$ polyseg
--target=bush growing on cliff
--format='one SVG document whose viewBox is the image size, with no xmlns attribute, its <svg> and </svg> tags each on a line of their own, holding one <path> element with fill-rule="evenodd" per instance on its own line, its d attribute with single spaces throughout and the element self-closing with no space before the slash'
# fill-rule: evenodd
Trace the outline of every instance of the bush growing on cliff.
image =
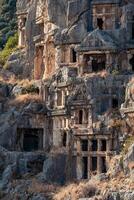
<svg viewBox="0 0 134 200">
<path fill-rule="evenodd" d="M 4 48 L 0 53 L 0 63 L 3 67 L 4 66 L 9 56 L 16 50 L 18 42 L 18 34 L 17 33 L 13 36 L 9 37 L 9 38 Z"/>
<path fill-rule="evenodd" d="M 17 30 L 17 26 L 16 13 L 16 0 L 0 0 L 0 41 L 1 39 L 0 45 L 0 49 L 3 49 L 5 44 L 6 44 L 6 43 L 10 36 L 13 36 Z"/>
<path fill-rule="evenodd" d="M 39 88 L 34 85 L 28 85 L 28 86 L 23 88 L 22 90 L 22 94 L 39 94 Z"/>
</svg>

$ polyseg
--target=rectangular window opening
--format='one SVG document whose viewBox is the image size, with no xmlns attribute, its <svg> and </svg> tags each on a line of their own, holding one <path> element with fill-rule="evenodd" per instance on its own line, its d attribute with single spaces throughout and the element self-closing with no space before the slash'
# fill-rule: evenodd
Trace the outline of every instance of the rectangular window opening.
<svg viewBox="0 0 134 200">
<path fill-rule="evenodd" d="M 43 149 L 43 130 L 42 128 L 36 129 L 38 128 L 18 128 L 17 131 L 17 140 L 16 142 L 18 151 L 19 150 L 28 152 L 37 151 Z"/>
<path fill-rule="evenodd" d="M 82 151 L 88 151 L 88 140 L 87 139 L 83 139 L 82 141 L 81 139 L 81 147 Z"/>
<path fill-rule="evenodd" d="M 83 168 L 82 172 L 83 170 L 83 179 L 87 179 L 88 177 L 88 157 L 83 157 L 82 160 L 82 164 Z"/>
<path fill-rule="evenodd" d="M 101 141 L 101 151 L 106 151 L 106 146 L 107 144 L 105 139 L 104 139 L 102 140 Z"/>
<path fill-rule="evenodd" d="M 97 157 L 93 157 L 91 158 L 92 162 L 92 170 L 93 172 L 97 171 Z"/>
<path fill-rule="evenodd" d="M 91 141 L 92 145 L 92 151 L 97 151 L 98 149 L 98 141 L 95 139 L 94 139 Z"/>
</svg>

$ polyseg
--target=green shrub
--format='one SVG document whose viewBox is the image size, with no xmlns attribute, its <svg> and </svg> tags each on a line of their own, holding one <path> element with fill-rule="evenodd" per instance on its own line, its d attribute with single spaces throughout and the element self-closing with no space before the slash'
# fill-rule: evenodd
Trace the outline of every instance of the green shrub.
<svg viewBox="0 0 134 200">
<path fill-rule="evenodd" d="M 22 94 L 27 94 L 32 93 L 35 94 L 33 93 L 38 94 L 39 92 L 39 88 L 34 85 L 28 85 L 28 86 L 23 88 L 22 90 Z"/>
<path fill-rule="evenodd" d="M 16 1 L 18 0 L 0 0 L 0 35 L 2 39 L 2 43 L 0 43 L 0 49 L 3 49 L 5 45 L 5 44 L 10 36 L 11 36 L 10 32 L 13 31 L 11 32 L 16 32 L 17 30 L 17 25 L 16 8 Z"/>
<path fill-rule="evenodd" d="M 18 34 L 17 33 L 13 36 L 9 37 L 9 38 L 4 48 L 0 53 L 0 64 L 4 66 L 9 56 L 16 50 L 18 42 Z"/>
<path fill-rule="evenodd" d="M 9 50 L 7 49 L 12 49 L 16 48 L 16 47 L 18 43 L 18 34 L 16 33 L 15 35 L 10 37 L 7 42 L 4 49 Z"/>
<path fill-rule="evenodd" d="M 9 50 L 4 50 L 0 52 L 0 64 L 3 65 L 4 65 L 8 58 L 11 54 L 13 52 L 12 49 L 7 49 Z"/>
<path fill-rule="evenodd" d="M 112 71 L 112 75 L 119 75 L 119 71 L 116 69 L 115 69 Z"/>
</svg>

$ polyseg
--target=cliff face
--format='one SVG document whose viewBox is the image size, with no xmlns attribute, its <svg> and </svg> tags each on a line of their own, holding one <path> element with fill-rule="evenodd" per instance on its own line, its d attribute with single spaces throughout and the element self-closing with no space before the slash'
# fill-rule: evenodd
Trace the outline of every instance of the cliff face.
<svg viewBox="0 0 134 200">
<path fill-rule="evenodd" d="M 133 164 L 134 160 L 133 141 L 133 119 L 134 115 L 133 104 L 133 92 L 134 54 L 134 5 L 133 1 L 107 0 L 21 0 L 17 0 L 17 7 L 19 46 L 18 50 L 10 56 L 7 63 L 8 71 L 1 70 L 0 89 L 0 146 L 0 194 L 3 200 L 15 200 L 19 199 L 26 200 L 41 200 L 48 199 L 63 200 L 67 199 L 72 200 L 78 200 L 82 198 L 88 198 L 92 200 L 132 200 L 134 196 L 133 189 Z M 61 187 L 68 182 L 77 182 L 66 187 Z"/>
<path fill-rule="evenodd" d="M 61 1 L 51 1 L 53 0 L 45 1 L 38 1 L 35 0 L 31 1 L 23 1 L 25 2 L 19 1 L 17 3 L 17 12 L 18 16 L 22 16 L 27 19 L 25 26 L 26 30 L 25 32 L 25 36 L 27 56 L 27 60 L 28 66 L 24 67 L 24 71 L 27 71 L 26 75 L 31 77 L 32 71 L 41 71 L 34 68 L 34 64 L 35 54 L 36 49 L 35 48 L 35 42 L 40 43 L 40 41 L 46 41 L 47 44 L 46 49 L 46 57 L 52 57 L 48 54 L 56 54 L 56 48 L 54 51 L 52 47 L 56 44 L 72 43 L 79 43 L 83 40 L 86 35 L 88 31 L 90 31 L 92 26 L 91 19 L 90 1 L 85 0 L 83 1 L 75 1 L 71 2 L 67 0 L 65 1 L 59 0 Z M 57 61 L 54 59 L 59 59 L 52 55 L 53 59 L 49 60 L 46 60 L 47 64 L 52 62 L 53 68 Z M 50 69 L 49 74 L 50 70 L 52 74 L 54 69 Z M 20 46 L 23 45 L 20 40 Z M 51 41 L 51 47 L 48 46 Z M 44 74 L 43 69 L 41 74 Z M 43 20 L 44 21 L 40 21 L 40 19 Z M 36 75 L 39 76 L 41 75 Z"/>
</svg>

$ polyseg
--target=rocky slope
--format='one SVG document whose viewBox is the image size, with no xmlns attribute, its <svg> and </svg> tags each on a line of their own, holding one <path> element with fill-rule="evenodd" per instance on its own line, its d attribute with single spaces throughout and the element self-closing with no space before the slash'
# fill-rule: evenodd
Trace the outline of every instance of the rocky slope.
<svg viewBox="0 0 134 200">
<path fill-rule="evenodd" d="M 63 185 L 63 181 L 65 177 L 64 173 L 66 169 L 64 165 L 64 155 L 62 150 L 62 155 L 58 152 L 52 152 L 48 154 L 43 152 L 32 153 L 24 153 L 17 151 L 11 151 L 13 146 L 14 130 L 16 122 L 21 124 L 23 120 L 22 120 L 30 111 L 31 114 L 45 113 L 47 108 L 44 105 L 39 96 L 39 82 L 29 81 L 28 80 L 20 81 L 15 80 L 9 72 L 4 73 L 2 69 L 3 75 L 0 84 L 0 100 L 1 104 L 0 127 L 0 144 L 6 148 L 0 147 L 0 199 L 5 200 L 47 200 L 51 199 L 58 200 L 76 200 L 84 198 L 91 200 L 134 200 L 134 156 L 133 133 L 128 137 L 122 145 L 122 152 L 111 160 L 110 168 L 107 174 L 102 174 L 92 177 L 91 180 L 82 182 L 77 181 Z M 58 165 L 54 163 L 60 163 Z"/>
<path fill-rule="evenodd" d="M 79 200 L 85 198 L 89 200 L 134 200 L 134 167 L 132 164 L 134 157 L 134 144 L 128 149 L 128 153 L 124 157 L 120 156 L 114 158 L 111 162 L 111 167 L 107 173 L 108 174 L 102 174 L 94 177 L 87 182 L 81 182 L 69 183 L 65 186 L 61 186 L 57 184 L 51 183 L 44 181 L 43 177 L 46 175 L 44 171 L 38 174 L 38 171 L 36 171 L 37 175 L 30 173 L 30 167 L 28 172 L 17 177 L 16 174 L 16 168 L 15 161 L 17 157 L 21 157 L 20 162 L 22 164 L 27 158 L 32 164 L 32 161 L 39 162 L 38 154 L 33 156 L 32 153 L 28 155 L 13 153 L 8 152 L 2 148 L 0 149 L 2 153 L 1 156 L 6 156 L 6 158 L 12 157 L 12 162 L 14 159 L 14 163 L 8 164 L 3 173 L 1 182 L 0 183 L 0 199 L 5 200 L 46 200 L 50 199 L 59 200 Z M 42 161 L 47 159 L 42 155 Z M 47 162 L 44 161 L 44 167 Z M 23 171 L 21 166 L 21 172 Z M 53 162 L 54 165 L 54 159 Z"/>
</svg>

